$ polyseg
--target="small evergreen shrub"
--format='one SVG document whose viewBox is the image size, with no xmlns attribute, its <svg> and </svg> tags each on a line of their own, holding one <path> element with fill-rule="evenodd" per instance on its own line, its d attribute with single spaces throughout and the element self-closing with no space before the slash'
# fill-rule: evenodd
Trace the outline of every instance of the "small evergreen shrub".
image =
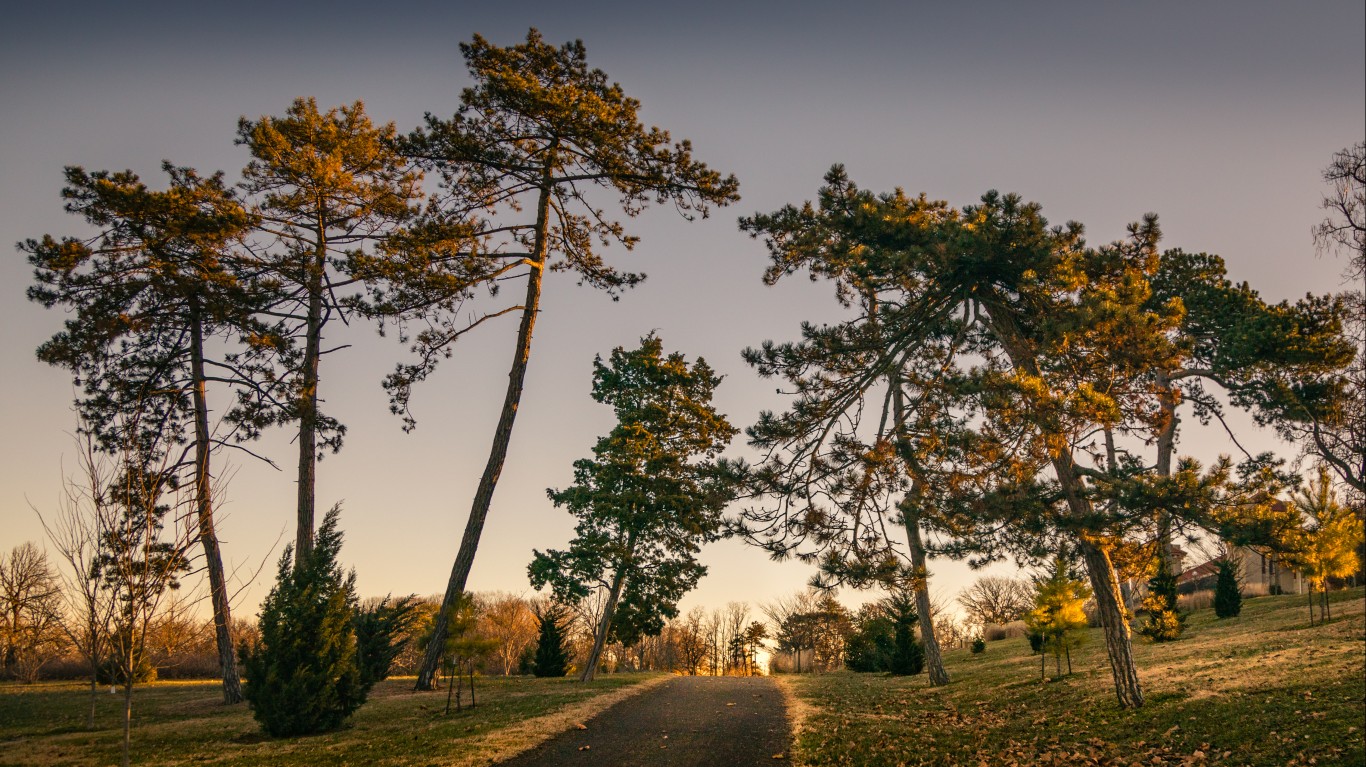
<svg viewBox="0 0 1366 767">
<path fill-rule="evenodd" d="M 914 630 L 917 617 L 914 612 L 898 614 L 894 630 L 894 642 L 887 670 L 896 675 L 918 675 L 924 670 L 925 659 L 923 645 L 915 639 Z"/>
<path fill-rule="evenodd" d="M 980 654 L 986 651 L 986 642 L 984 638 L 979 636 L 972 640 L 970 649 L 973 654 Z"/>
<path fill-rule="evenodd" d="M 419 603 L 413 594 L 394 601 L 387 596 L 371 607 L 357 609 L 354 622 L 359 660 L 362 676 L 367 687 L 387 678 L 394 661 L 402 652 L 410 639 L 410 631 L 421 616 L 418 610 Z"/>
<path fill-rule="evenodd" d="M 923 672 L 925 661 L 923 645 L 915 638 L 918 616 L 911 598 L 903 593 L 889 597 L 860 615 L 845 646 L 845 665 L 854 672 L 885 672 L 897 675 L 915 675 Z"/>
<path fill-rule="evenodd" d="M 539 627 L 539 635 L 532 670 L 536 677 L 562 677 L 567 675 L 569 668 L 569 658 L 563 624 L 564 614 L 563 610 L 557 606 L 551 605 L 538 615 Z"/>
<path fill-rule="evenodd" d="M 1235 564 L 1226 559 L 1220 561 L 1216 584 L 1214 603 L 1215 614 L 1219 618 L 1237 617 L 1241 612 L 1242 597 Z"/>
<path fill-rule="evenodd" d="M 1043 652 L 1045 643 L 1045 634 L 1040 630 L 1030 630 L 1026 635 L 1032 654 L 1040 654 Z"/>
<path fill-rule="evenodd" d="M 1157 571 L 1148 583 L 1149 594 L 1143 601 L 1143 606 L 1148 612 L 1147 618 L 1138 630 L 1140 634 L 1148 637 L 1155 642 L 1163 642 L 1177 640 L 1184 629 L 1185 615 L 1178 610 L 1176 575 L 1172 573 L 1166 556 L 1159 556 L 1156 562 Z"/>
<path fill-rule="evenodd" d="M 356 641 L 354 573 L 344 574 L 337 560 L 343 538 L 337 527 L 339 508 L 335 507 L 323 518 L 312 553 L 300 559 L 299 568 L 293 567 L 293 546 L 287 546 L 280 562 L 276 584 L 265 600 L 259 622 L 260 640 L 242 649 L 245 697 L 263 731 L 274 737 L 289 737 L 335 730 L 364 703 L 372 681 L 363 674 Z"/>
</svg>

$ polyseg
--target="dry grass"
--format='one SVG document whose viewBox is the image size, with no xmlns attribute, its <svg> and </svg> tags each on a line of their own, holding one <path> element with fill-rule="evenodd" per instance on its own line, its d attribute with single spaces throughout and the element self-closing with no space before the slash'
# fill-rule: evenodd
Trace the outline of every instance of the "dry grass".
<svg viewBox="0 0 1366 767">
<path fill-rule="evenodd" d="M 218 685 L 206 682 L 158 682 L 135 690 L 132 762 L 136 764 L 177 765 L 450 765 L 454 767 L 486 765 L 533 746 L 608 706 L 668 677 L 655 674 L 611 674 L 587 686 L 571 679 L 489 678 L 479 680 L 479 706 L 444 716 L 445 693 L 413 693 L 411 678 L 386 680 L 375 688 L 368 703 L 340 731 L 305 738 L 271 739 L 263 736 L 246 706 L 222 706 Z M 0 684 L 0 765 L 105 765 L 119 762 L 121 697 L 100 694 L 96 729 L 87 731 L 83 721 L 90 701 L 85 688 L 73 683 L 42 683 L 35 685 Z"/>
<path fill-rule="evenodd" d="M 1132 712 L 1117 707 L 1102 637 L 1092 630 L 1088 644 L 1073 654 L 1074 676 L 1040 681 L 1039 656 L 1031 656 L 1024 638 L 993 642 L 982 656 L 954 650 L 944 656 L 954 683 L 944 688 L 929 688 L 924 677 L 904 678 L 844 673 L 789 679 L 799 699 L 809 706 L 796 754 L 803 764 L 824 766 L 1078 764 L 1101 765 L 1366 765 L 1366 594 L 1359 589 L 1334 594 L 1334 620 L 1309 627 L 1305 596 L 1267 597 L 1245 601 L 1242 618 L 1217 620 L 1210 609 L 1191 613 L 1182 640 L 1158 645 L 1136 638 L 1133 650 L 1148 703 Z"/>
</svg>

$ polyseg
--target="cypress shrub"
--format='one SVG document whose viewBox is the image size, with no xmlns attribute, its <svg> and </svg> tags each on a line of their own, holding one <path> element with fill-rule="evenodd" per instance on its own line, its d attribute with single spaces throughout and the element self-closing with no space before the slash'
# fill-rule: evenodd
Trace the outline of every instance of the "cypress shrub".
<svg viewBox="0 0 1366 767">
<path fill-rule="evenodd" d="M 925 660 L 923 647 L 915 637 L 915 628 L 918 618 L 908 598 L 893 601 L 891 607 L 894 623 L 892 651 L 889 658 L 888 670 L 894 675 L 915 675 L 923 672 Z"/>
<path fill-rule="evenodd" d="M 370 608 L 360 607 L 356 612 L 354 624 L 361 672 L 367 687 L 388 677 L 394 660 L 401 654 L 410 639 L 411 629 L 421 616 L 418 610 L 420 604 L 414 594 L 394 601 L 387 596 Z"/>
<path fill-rule="evenodd" d="M 569 668 L 569 657 L 562 623 L 564 616 L 562 609 L 553 605 L 548 607 L 537 616 L 539 623 L 539 636 L 532 670 L 536 677 L 562 677 L 567 675 Z"/>
<path fill-rule="evenodd" d="M 986 646 L 985 638 L 978 636 L 972 640 L 970 649 L 973 654 L 980 654 L 985 652 Z"/>
<path fill-rule="evenodd" d="M 852 671 L 862 673 L 886 671 L 890 664 L 889 659 L 893 652 L 894 641 L 892 626 L 887 619 L 879 617 L 865 622 L 850 636 L 845 647 L 845 666 Z"/>
<path fill-rule="evenodd" d="M 274 737 L 289 737 L 335 730 L 364 703 L 371 683 L 362 672 L 354 625 L 356 606 L 353 572 L 344 574 L 337 560 L 343 538 L 337 527 L 339 509 L 335 507 L 324 518 L 311 554 L 301 558 L 297 570 L 293 565 L 293 547 L 287 546 L 280 562 L 276 584 L 264 602 L 259 624 L 260 639 L 254 646 L 242 648 L 245 699 L 265 732 Z"/>
<path fill-rule="evenodd" d="M 1214 603 L 1215 614 L 1219 618 L 1236 617 L 1240 614 L 1242 599 L 1235 565 L 1230 561 L 1226 559 L 1220 561 L 1216 584 Z"/>
</svg>

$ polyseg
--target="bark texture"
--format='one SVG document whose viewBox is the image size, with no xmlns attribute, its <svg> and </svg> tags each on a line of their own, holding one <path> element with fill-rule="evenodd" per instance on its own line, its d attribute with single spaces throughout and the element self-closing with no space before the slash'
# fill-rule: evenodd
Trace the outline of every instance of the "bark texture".
<svg viewBox="0 0 1366 767">
<path fill-rule="evenodd" d="M 213 613 L 216 646 L 222 675 L 224 701 L 227 705 L 243 702 L 241 682 L 236 666 L 236 656 L 230 631 L 231 617 L 221 553 L 214 525 L 210 465 L 210 440 L 203 351 L 203 332 L 197 307 L 193 307 L 191 319 L 191 357 L 195 419 L 195 488 L 199 538 L 204 551 L 205 563 L 210 585 L 210 596 Z"/>
<path fill-rule="evenodd" d="M 1107 552 L 1089 541 L 1082 541 L 1080 549 L 1086 565 L 1094 596 L 1101 619 L 1116 693 L 1122 708 L 1137 708 L 1143 706 L 1144 700 L 1132 653 L 1130 629 L 1119 600 L 1118 580 Z"/>
<path fill-rule="evenodd" d="M 928 588 L 928 574 L 923 544 L 920 533 L 918 517 L 907 511 L 904 515 L 913 570 L 916 578 L 915 592 L 916 606 L 919 625 L 929 679 L 932 686 L 941 686 L 949 683 L 950 678 L 943 665 L 942 657 L 933 625 L 930 596 Z"/>
<path fill-rule="evenodd" d="M 310 265 L 306 342 L 300 390 L 296 400 L 299 422 L 299 443 L 297 502 L 297 525 L 294 561 L 296 569 L 302 567 L 313 547 L 315 511 L 315 488 L 316 484 L 318 391 L 323 315 L 323 274 L 326 256 L 326 235 L 320 224 L 318 229 L 315 262 Z"/>
</svg>

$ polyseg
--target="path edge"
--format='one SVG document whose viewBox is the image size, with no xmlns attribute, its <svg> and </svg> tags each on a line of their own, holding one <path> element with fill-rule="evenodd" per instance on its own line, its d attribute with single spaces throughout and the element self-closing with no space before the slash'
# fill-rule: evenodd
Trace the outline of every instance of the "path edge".
<svg viewBox="0 0 1366 767">
<path fill-rule="evenodd" d="M 447 767 L 486 767 L 506 761 L 534 748 L 562 733 L 567 731 L 620 702 L 656 687 L 674 678 L 673 674 L 664 673 L 629 686 L 568 706 L 561 710 L 523 721 L 506 728 L 485 734 L 469 743 L 474 749 L 465 756 L 446 763 Z"/>
<path fill-rule="evenodd" d="M 801 699 L 796 690 L 793 678 L 785 674 L 775 674 L 769 676 L 777 685 L 782 693 L 788 720 L 790 726 L 788 754 L 790 764 L 798 766 L 807 764 L 799 748 L 799 740 L 808 719 L 816 709 Z"/>
</svg>

